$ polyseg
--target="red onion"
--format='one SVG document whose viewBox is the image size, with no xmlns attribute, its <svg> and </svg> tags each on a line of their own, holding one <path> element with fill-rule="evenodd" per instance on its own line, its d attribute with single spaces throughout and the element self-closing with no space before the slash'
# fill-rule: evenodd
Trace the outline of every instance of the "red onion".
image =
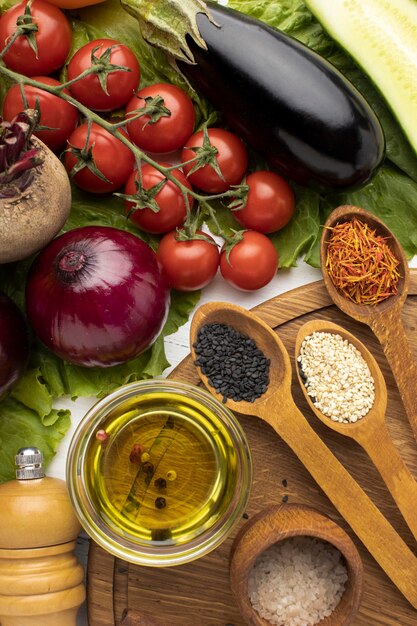
<svg viewBox="0 0 417 626">
<path fill-rule="evenodd" d="M 63 359 L 79 365 L 108 367 L 132 359 L 152 344 L 162 329 L 169 309 L 169 288 L 164 274 L 155 254 L 149 246 L 137 237 L 125 231 L 109 227 L 86 226 L 69 231 L 50 242 L 37 257 L 29 271 L 26 288 L 26 306 L 28 319 L 35 333 L 48 348 Z"/>
<path fill-rule="evenodd" d="M 29 352 L 29 344 L 26 326 L 24 318 L 18 307 L 9 297 L 4 294 L 0 294 L 0 399 L 4 396 L 17 381 L 20 377 L 25 367 Z"/>
</svg>

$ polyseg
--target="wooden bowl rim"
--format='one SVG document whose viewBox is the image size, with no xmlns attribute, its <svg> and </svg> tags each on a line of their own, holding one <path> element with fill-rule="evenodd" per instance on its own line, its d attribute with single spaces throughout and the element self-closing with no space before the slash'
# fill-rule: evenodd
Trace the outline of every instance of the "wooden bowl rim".
<svg viewBox="0 0 417 626">
<path fill-rule="evenodd" d="M 282 503 L 262 509 L 244 524 L 234 539 L 229 557 L 229 573 L 232 592 L 243 617 L 253 626 L 270 626 L 270 622 L 261 617 L 251 605 L 248 594 L 248 581 L 249 573 L 259 555 L 276 542 L 297 536 L 309 536 L 328 542 L 339 550 L 344 558 L 348 571 L 348 582 L 340 602 L 331 615 L 318 622 L 316 626 L 348 626 L 357 614 L 363 595 L 363 583 L 364 571 L 362 559 L 352 539 L 341 526 L 326 514 L 311 506 L 297 503 Z M 283 531 L 280 527 L 285 521 L 292 526 Z M 257 534 L 259 539 L 256 550 L 251 551 Z M 269 523 L 272 519 L 274 524 L 272 533 Z"/>
</svg>

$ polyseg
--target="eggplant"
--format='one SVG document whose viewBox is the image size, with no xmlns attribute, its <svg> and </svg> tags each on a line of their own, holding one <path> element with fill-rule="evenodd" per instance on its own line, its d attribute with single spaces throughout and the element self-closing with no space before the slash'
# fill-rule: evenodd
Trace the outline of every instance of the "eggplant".
<svg viewBox="0 0 417 626">
<path fill-rule="evenodd" d="M 208 6 L 215 23 L 202 13 L 197 14 L 197 25 L 207 46 L 205 50 L 192 41 L 188 42 L 195 59 L 195 65 L 178 61 L 179 69 L 194 87 L 203 94 L 224 117 L 225 123 L 256 151 L 265 156 L 270 166 L 301 185 L 336 190 L 358 187 L 368 182 L 376 172 L 383 160 L 385 152 L 384 134 L 378 118 L 362 95 L 332 64 L 300 42 L 258 20 L 226 7 L 208 2 Z"/>
</svg>

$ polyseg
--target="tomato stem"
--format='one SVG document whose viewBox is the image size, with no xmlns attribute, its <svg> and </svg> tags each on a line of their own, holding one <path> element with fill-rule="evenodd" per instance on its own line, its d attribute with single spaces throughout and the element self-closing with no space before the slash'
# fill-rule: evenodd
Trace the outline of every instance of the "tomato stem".
<svg viewBox="0 0 417 626">
<path fill-rule="evenodd" d="M 95 67 L 88 68 L 76 78 L 58 86 L 41 83 L 31 77 L 27 77 L 0 64 L 0 75 L 7 77 L 19 85 L 22 92 L 25 85 L 34 87 L 52 94 L 64 100 L 74 106 L 90 125 L 94 122 L 115 137 L 133 152 L 137 164 L 140 184 L 142 184 L 140 163 L 144 162 L 150 165 L 164 175 L 164 177 L 179 188 L 184 198 L 187 211 L 187 217 L 184 227 L 190 236 L 193 229 L 191 225 L 191 213 L 189 200 L 191 196 L 207 210 L 220 234 L 221 230 L 215 216 L 215 211 L 209 201 L 236 196 L 236 189 L 231 189 L 221 193 L 209 195 L 200 193 L 185 185 L 172 174 L 172 170 L 178 169 L 179 165 L 162 165 L 156 161 L 132 142 L 126 134 L 121 133 L 119 129 L 130 121 L 124 120 L 116 123 L 106 120 L 70 95 L 64 92 L 65 88 L 88 75 L 97 73 Z M 199 154 L 182 164 L 198 163 Z M 3 49 L 0 58 L 5 53 Z"/>
</svg>

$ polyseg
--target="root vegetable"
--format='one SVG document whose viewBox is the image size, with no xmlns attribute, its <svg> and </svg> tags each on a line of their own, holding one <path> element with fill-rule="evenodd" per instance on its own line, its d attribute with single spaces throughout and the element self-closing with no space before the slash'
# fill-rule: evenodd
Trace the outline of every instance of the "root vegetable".
<svg viewBox="0 0 417 626">
<path fill-rule="evenodd" d="M 71 191 L 69 179 L 64 166 L 48 147 L 37 138 L 31 136 L 36 123 L 36 112 L 31 110 L 20 114 L 10 122 L 3 122 L 0 131 L 0 264 L 21 260 L 40 250 L 59 232 L 69 215 L 71 203 Z"/>
</svg>

